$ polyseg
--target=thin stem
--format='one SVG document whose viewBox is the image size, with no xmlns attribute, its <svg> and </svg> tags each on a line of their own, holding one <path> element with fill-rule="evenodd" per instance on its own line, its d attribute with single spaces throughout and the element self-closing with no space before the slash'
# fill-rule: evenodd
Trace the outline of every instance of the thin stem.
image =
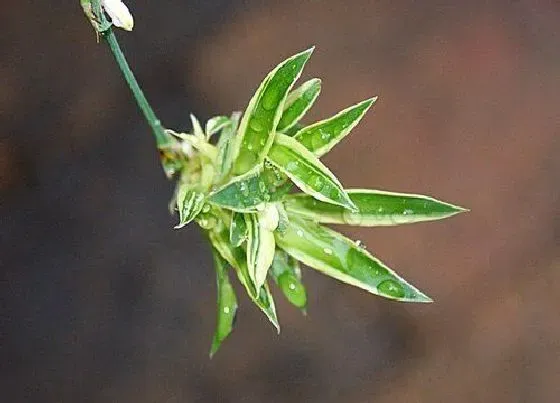
<svg viewBox="0 0 560 403">
<path fill-rule="evenodd" d="M 167 137 L 163 127 L 145 96 L 128 64 L 126 58 L 119 45 L 116 37 L 110 25 L 105 31 L 101 33 L 108 45 L 136 101 L 139 108 L 142 112 L 146 120 L 150 126 L 154 135 L 158 149 L 167 144 Z M 98 18 L 102 26 L 107 26 L 108 22 L 101 8 L 99 0 L 92 0 L 93 9 Z"/>
</svg>

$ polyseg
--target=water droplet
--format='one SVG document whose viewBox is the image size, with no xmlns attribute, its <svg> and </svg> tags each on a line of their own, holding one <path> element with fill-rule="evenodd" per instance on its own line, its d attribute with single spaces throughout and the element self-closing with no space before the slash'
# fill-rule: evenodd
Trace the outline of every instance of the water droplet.
<svg viewBox="0 0 560 403">
<path fill-rule="evenodd" d="M 257 132 L 262 131 L 264 128 L 263 124 L 258 120 L 254 118 L 252 118 L 249 125 L 251 129 Z"/>
<path fill-rule="evenodd" d="M 230 312 L 230 308 L 226 306 L 223 308 L 223 312 L 226 314 L 229 314 Z"/>
<path fill-rule="evenodd" d="M 286 170 L 289 172 L 293 172 L 297 170 L 299 165 L 297 161 L 290 161 L 286 166 Z"/>
<path fill-rule="evenodd" d="M 297 234 L 299 237 L 303 237 L 304 235 L 303 231 L 301 230 L 297 230 Z"/>
<path fill-rule="evenodd" d="M 381 206 L 377 208 L 377 213 L 381 214 L 381 212 L 382 214 L 384 210 L 383 207 L 381 207 Z"/>
<path fill-rule="evenodd" d="M 406 215 L 413 214 L 413 210 L 409 209 L 407 209 L 403 211 L 403 215 Z"/>
<path fill-rule="evenodd" d="M 378 292 L 385 295 L 396 298 L 401 298 L 405 296 L 405 294 L 403 286 L 394 280 L 389 279 L 381 282 L 377 287 Z"/>
<path fill-rule="evenodd" d="M 290 283 L 289 285 L 289 289 L 291 290 L 295 290 L 296 286 L 294 283 Z"/>
<path fill-rule="evenodd" d="M 253 145 L 252 144 L 248 144 L 247 147 L 247 148 L 249 151 L 253 150 Z"/>
<path fill-rule="evenodd" d="M 345 209 L 343 212 L 343 219 L 346 224 L 351 225 L 359 225 L 362 223 L 363 219 L 362 215 L 358 213 L 353 213 L 352 211 Z"/>
<path fill-rule="evenodd" d="M 323 177 L 317 176 L 316 177 L 312 179 L 312 186 L 314 190 L 319 192 L 323 189 L 324 183 Z"/>
<path fill-rule="evenodd" d="M 325 140 L 324 140 L 322 135 L 320 135 L 314 134 L 311 138 L 311 145 L 313 149 L 317 149 L 325 145 Z"/>
<path fill-rule="evenodd" d="M 272 110 L 276 107 L 277 103 L 278 94 L 276 90 L 273 88 L 269 88 L 265 93 L 262 100 L 262 105 L 263 109 L 268 110 Z"/>
<path fill-rule="evenodd" d="M 264 146 L 265 144 L 265 139 L 261 139 L 259 142 L 260 146 Z"/>
<path fill-rule="evenodd" d="M 326 253 L 328 255 L 332 255 L 333 252 L 332 249 L 328 248 L 324 248 L 323 250 L 325 254 Z"/>
</svg>

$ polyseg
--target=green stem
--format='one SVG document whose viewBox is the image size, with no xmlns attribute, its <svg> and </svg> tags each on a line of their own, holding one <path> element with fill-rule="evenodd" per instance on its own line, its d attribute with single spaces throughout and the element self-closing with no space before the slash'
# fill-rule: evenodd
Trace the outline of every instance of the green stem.
<svg viewBox="0 0 560 403">
<path fill-rule="evenodd" d="M 145 96 L 136 79 L 119 45 L 115 35 L 110 25 L 105 31 L 101 33 L 108 45 L 136 101 L 138 106 L 151 128 L 157 144 L 158 148 L 161 148 L 167 144 L 167 137 L 163 127 Z M 107 19 L 101 9 L 99 0 L 92 0 L 93 9 L 98 18 L 102 26 L 108 25 Z"/>
</svg>

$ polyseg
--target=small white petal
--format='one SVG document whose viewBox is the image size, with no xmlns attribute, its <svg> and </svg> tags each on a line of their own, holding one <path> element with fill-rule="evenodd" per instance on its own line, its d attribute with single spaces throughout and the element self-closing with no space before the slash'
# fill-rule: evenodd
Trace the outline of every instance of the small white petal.
<svg viewBox="0 0 560 403">
<path fill-rule="evenodd" d="M 104 9 L 107 13 L 111 19 L 111 22 L 116 26 L 124 29 L 128 31 L 132 31 L 134 24 L 134 20 L 132 15 L 126 5 L 122 1 L 118 0 L 102 0 L 101 3 Z"/>
</svg>

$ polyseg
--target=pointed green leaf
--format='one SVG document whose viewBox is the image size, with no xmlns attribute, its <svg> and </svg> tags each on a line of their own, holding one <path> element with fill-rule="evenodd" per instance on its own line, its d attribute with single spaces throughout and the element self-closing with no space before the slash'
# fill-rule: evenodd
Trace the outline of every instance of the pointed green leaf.
<svg viewBox="0 0 560 403">
<path fill-rule="evenodd" d="M 371 293 L 387 298 L 405 302 L 431 302 L 431 299 L 400 277 L 393 271 L 379 260 L 371 255 L 364 249 L 340 234 L 330 229 L 308 221 L 291 217 L 289 225 L 284 233 L 276 233 L 276 240 L 278 245 L 294 258 L 311 267 L 343 282 L 363 289 Z"/>
<path fill-rule="evenodd" d="M 190 118 L 192 123 L 194 136 L 200 140 L 205 140 L 205 137 L 204 132 L 200 123 L 196 117 L 192 114 L 191 113 Z"/>
<path fill-rule="evenodd" d="M 272 163 L 292 180 L 301 190 L 319 200 L 339 205 L 355 211 L 355 207 L 338 180 L 324 164 L 308 150 L 296 140 L 288 136 L 278 133 L 268 155 L 268 160 Z"/>
<path fill-rule="evenodd" d="M 289 302 L 295 306 L 305 311 L 307 300 L 306 290 L 301 280 L 301 270 L 298 261 L 287 255 L 285 251 L 277 249 L 275 253 L 274 258 L 270 272 L 273 278 Z"/>
<path fill-rule="evenodd" d="M 206 126 L 206 138 L 207 140 L 213 135 L 217 133 L 232 123 L 229 117 L 223 116 L 215 116 L 207 121 Z"/>
<path fill-rule="evenodd" d="M 284 109 L 280 120 L 277 127 L 277 131 L 282 132 L 288 130 L 296 124 L 312 106 L 319 95 L 321 88 L 321 79 L 314 78 L 302 84 L 300 87 L 288 94 L 284 105 Z"/>
<path fill-rule="evenodd" d="M 248 234 L 247 233 L 247 227 L 243 213 L 233 212 L 230 225 L 230 242 L 233 246 L 238 247 L 242 245 L 247 239 Z"/>
<path fill-rule="evenodd" d="M 183 227 L 192 221 L 199 214 L 203 207 L 205 202 L 205 197 L 204 193 L 192 189 L 189 184 L 184 183 L 180 183 L 177 190 L 176 201 L 177 209 L 179 213 L 180 223 L 174 228 L 178 229 Z"/>
<path fill-rule="evenodd" d="M 285 181 L 284 176 L 275 168 L 271 165 L 265 164 L 264 167 L 258 170 L 251 171 L 244 175 L 233 177 L 230 182 L 220 187 L 209 195 L 208 201 L 221 207 L 240 212 L 253 212 L 258 210 L 265 203 L 275 201 L 285 193 Z"/>
<path fill-rule="evenodd" d="M 437 200 L 428 196 L 363 189 L 347 189 L 346 192 L 358 209 L 356 213 L 338 206 L 318 201 L 305 194 L 298 194 L 288 195 L 284 200 L 284 205 L 287 212 L 319 223 L 338 224 L 346 224 L 358 226 L 390 226 L 442 219 L 450 217 L 466 210 L 458 206 Z"/>
<path fill-rule="evenodd" d="M 300 130 L 294 137 L 309 150 L 319 157 L 323 156 L 329 151 L 348 134 L 359 122 L 370 107 L 377 100 L 377 96 L 361 102 L 346 109 L 345 109 L 334 116 L 325 120 L 315 123 Z"/>
<path fill-rule="evenodd" d="M 286 96 L 303 69 L 313 50 L 312 48 L 293 56 L 278 65 L 262 82 L 249 103 L 241 121 L 236 142 L 236 156 L 233 170 L 235 175 L 243 175 L 263 162 L 274 139 L 276 128 L 281 116 Z"/>
<path fill-rule="evenodd" d="M 274 257 L 275 245 L 274 234 L 261 219 L 261 215 L 257 213 L 244 213 L 246 225 L 248 230 L 247 247 L 247 264 L 249 275 L 258 290 L 265 283 L 268 272 Z"/>
<path fill-rule="evenodd" d="M 215 354 L 226 337 L 231 333 L 233 326 L 238 306 L 235 292 L 230 282 L 226 267 L 226 262 L 216 250 L 212 247 L 212 251 L 216 273 L 217 287 L 217 323 L 210 351 L 210 358 Z"/>
<path fill-rule="evenodd" d="M 220 231 L 214 230 L 209 231 L 209 237 L 213 246 L 220 254 L 235 270 L 239 280 L 246 290 L 251 299 L 262 311 L 276 328 L 279 333 L 280 329 L 277 317 L 273 298 L 267 283 L 257 291 L 253 284 L 248 271 L 245 253 L 242 248 L 233 247 L 229 242 L 229 235 L 226 229 Z"/>
<path fill-rule="evenodd" d="M 217 144 L 218 151 L 217 162 L 217 174 L 214 183 L 220 184 L 226 179 L 232 169 L 234 153 L 234 144 L 235 138 L 234 136 L 237 130 L 239 121 L 241 115 L 240 112 L 234 112 L 229 120 L 231 124 L 224 129 L 221 134 Z"/>
</svg>

